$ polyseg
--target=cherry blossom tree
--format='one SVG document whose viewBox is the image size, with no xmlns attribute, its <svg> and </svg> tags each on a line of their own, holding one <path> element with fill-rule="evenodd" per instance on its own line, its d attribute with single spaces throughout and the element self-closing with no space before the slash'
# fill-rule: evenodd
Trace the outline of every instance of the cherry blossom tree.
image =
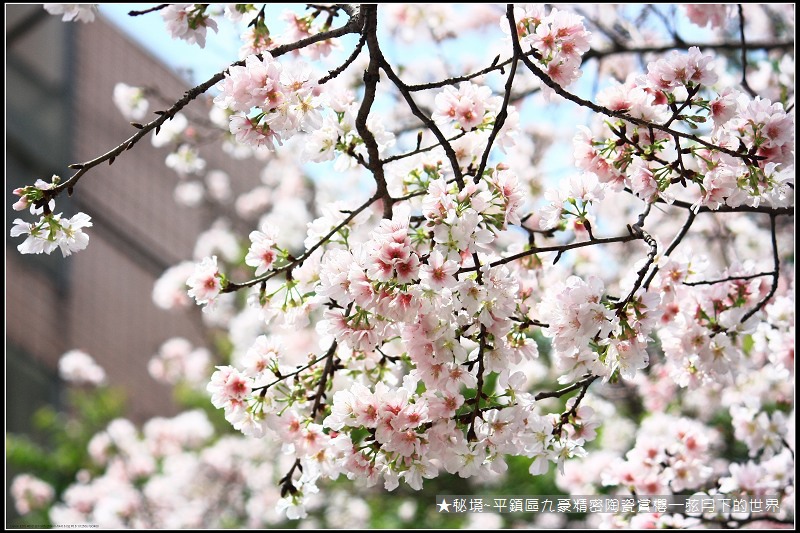
<svg viewBox="0 0 800 533">
<path fill-rule="evenodd" d="M 231 65 L 160 109 L 149 88 L 118 85 L 112 98 L 136 132 L 91 161 L 72 164 L 73 174 L 17 189 L 14 209 L 32 213 L 10 228 L 21 253 L 77 253 L 89 244 L 90 217 L 57 213 L 56 203 L 62 194 L 80 194 L 82 176 L 118 157 L 136 157 L 136 145 L 146 137 L 170 150 L 165 163 L 180 177 L 175 197 L 187 205 L 232 201 L 245 232 L 221 221 L 200 236 L 196 256 L 166 271 L 152 290 L 155 305 L 180 312 L 199 304 L 206 325 L 226 331 L 231 349 L 219 354 L 177 338 L 167 340 L 148 367 L 155 379 L 191 388 L 222 413 L 233 433 L 220 437 L 202 409 L 148 422 L 141 431 L 125 419 L 115 419 L 87 444 L 95 473 L 83 472 L 55 504 L 52 488 L 31 476 L 17 478 L 12 488 L 19 512 L 48 506 L 52 522 L 171 528 L 214 524 L 258 527 L 307 516 L 330 490 L 328 513 L 360 513 L 338 509 L 345 477 L 360 486 L 418 489 L 452 475 L 477 483 L 500 483 L 523 468 L 526 476 L 553 475 L 564 493 L 776 498 L 780 511 L 590 515 L 582 525 L 626 527 L 699 527 L 793 524 L 794 510 L 794 6 L 789 4 L 689 5 L 295 5 L 277 20 L 268 5 L 172 4 L 129 13 L 163 20 L 170 35 L 203 49 L 223 23 L 239 25 L 243 45 Z M 233 158 L 256 158 L 271 170 L 260 185 L 230 200 L 229 176 L 208 170 L 183 110 L 206 98 L 215 105 L 202 129 Z M 87 354 L 72 351 L 60 367 L 65 378 L 99 384 L 106 376 Z M 92 22 L 95 7 L 47 4 L 46 10 L 69 21 Z"/>
</svg>

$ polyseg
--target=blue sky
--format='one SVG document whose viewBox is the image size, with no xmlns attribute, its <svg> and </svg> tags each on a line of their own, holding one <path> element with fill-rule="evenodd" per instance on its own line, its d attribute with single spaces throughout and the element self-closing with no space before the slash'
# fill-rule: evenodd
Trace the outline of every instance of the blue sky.
<svg viewBox="0 0 800 533">
<path fill-rule="evenodd" d="M 201 51 L 197 45 L 190 45 L 183 41 L 171 39 L 161 16 L 158 12 L 134 17 L 128 16 L 128 12 L 133 9 L 141 10 L 152 6 L 148 4 L 102 4 L 99 11 L 148 51 L 160 59 L 174 70 L 179 71 L 191 70 L 193 74 L 190 81 L 200 83 L 225 68 L 232 62 L 237 60 L 238 42 L 239 35 L 228 21 L 220 19 L 219 34 L 208 32 L 206 47 Z"/>
</svg>

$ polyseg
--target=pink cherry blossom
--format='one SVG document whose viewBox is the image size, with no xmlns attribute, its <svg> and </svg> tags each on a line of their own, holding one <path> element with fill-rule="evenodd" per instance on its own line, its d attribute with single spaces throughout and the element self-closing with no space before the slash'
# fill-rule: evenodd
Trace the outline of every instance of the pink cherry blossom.
<svg viewBox="0 0 800 533">
<path fill-rule="evenodd" d="M 250 266 L 256 268 L 255 275 L 259 276 L 265 273 L 272 268 L 273 264 L 278 257 L 278 250 L 275 249 L 278 232 L 278 228 L 268 224 L 263 225 L 260 231 L 254 231 L 250 233 L 250 239 L 252 243 L 245 258 L 245 263 Z"/>
<path fill-rule="evenodd" d="M 161 13 L 162 17 L 166 24 L 168 31 L 173 38 L 178 38 L 186 41 L 190 44 L 198 44 L 201 49 L 205 47 L 207 29 L 211 28 L 214 32 L 218 31 L 217 22 L 210 17 L 205 12 L 207 6 L 199 4 L 172 4 L 163 9 Z"/>
<path fill-rule="evenodd" d="M 216 256 L 207 257 L 200 263 L 196 265 L 193 274 L 187 279 L 186 283 L 189 288 L 188 295 L 194 298 L 198 304 L 212 304 L 221 292 L 222 288 L 221 274 L 218 269 Z"/>
</svg>

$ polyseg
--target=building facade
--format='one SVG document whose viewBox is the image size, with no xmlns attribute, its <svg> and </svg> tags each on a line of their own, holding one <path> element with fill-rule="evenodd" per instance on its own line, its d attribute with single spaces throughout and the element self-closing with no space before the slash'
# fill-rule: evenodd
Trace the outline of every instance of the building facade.
<svg viewBox="0 0 800 533">
<path fill-rule="evenodd" d="M 74 348 L 87 352 L 106 370 L 110 385 L 126 389 L 129 417 L 138 423 L 154 415 L 166 416 L 176 412 L 169 387 L 155 382 L 147 372 L 147 362 L 166 339 L 181 335 L 197 346 L 205 343 L 198 309 L 189 314 L 167 312 L 156 307 L 151 298 L 154 281 L 170 266 L 191 258 L 196 236 L 218 215 L 212 206 L 189 208 L 177 206 L 172 199 L 177 176 L 163 164 L 169 150 L 153 148 L 148 136 L 112 164 L 95 168 L 82 178 L 71 198 L 58 198 L 56 211 L 68 217 L 81 210 L 93 218 L 89 248 L 64 259 L 58 251 L 50 255 L 23 256 L 15 249 L 22 239 L 7 236 L 13 219 L 32 215 L 12 211 L 13 189 L 56 174 L 69 177 L 68 164 L 89 160 L 113 148 L 135 132 L 111 101 L 115 83 L 152 88 L 162 95 L 178 99 L 189 86 L 101 17 L 93 23 L 66 23 L 46 13 L 40 5 L 6 5 L 7 64 L 6 123 L 6 382 L 7 428 L 8 432 L 27 432 L 31 413 L 45 403 L 58 403 L 62 386 L 57 375 L 57 362 L 63 353 Z M 203 154 L 210 167 L 257 179 L 259 166 L 251 160 L 235 164 L 227 157 L 209 152 Z M 167 104 L 152 102 L 147 121 L 155 117 L 152 112 Z M 194 102 L 199 114 L 205 113 L 204 102 Z"/>
</svg>

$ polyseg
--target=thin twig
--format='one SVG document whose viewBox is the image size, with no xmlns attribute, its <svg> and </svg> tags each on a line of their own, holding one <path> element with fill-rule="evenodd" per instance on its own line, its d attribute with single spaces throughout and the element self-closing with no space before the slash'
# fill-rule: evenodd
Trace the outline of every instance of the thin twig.
<svg viewBox="0 0 800 533">
<path fill-rule="evenodd" d="M 748 205 L 742 205 L 734 207 L 726 205 L 722 205 L 714 209 L 712 209 L 707 206 L 700 206 L 685 201 L 677 200 L 668 203 L 663 199 L 659 197 L 653 203 L 663 204 L 667 204 L 673 207 L 678 207 L 689 210 L 696 214 L 705 213 L 759 213 L 780 216 L 794 216 L 794 207 L 773 207 L 765 205 L 754 206 Z M 624 191 L 630 194 L 634 194 L 631 189 L 625 187 Z"/>
<path fill-rule="evenodd" d="M 287 264 L 264 275 L 245 282 L 238 283 L 230 282 L 223 288 L 221 292 L 225 293 L 237 291 L 243 288 L 250 287 L 262 282 L 266 281 L 301 264 L 317 249 L 328 241 L 328 239 L 338 232 L 358 215 L 378 199 L 378 198 L 374 195 L 353 211 L 340 223 L 331 230 L 308 249 L 299 257 L 294 259 Z"/>
<path fill-rule="evenodd" d="M 691 42 L 675 43 L 653 46 L 645 46 L 625 48 L 620 49 L 612 48 L 599 50 L 595 49 L 591 49 L 582 56 L 582 62 L 584 63 L 592 59 L 602 59 L 611 56 L 621 54 L 636 54 L 663 53 L 678 49 L 687 50 L 692 47 L 721 51 L 735 51 L 743 48 L 747 50 L 782 50 L 789 51 L 794 49 L 794 41 L 775 41 L 773 42 L 763 41 L 744 43 L 738 42 L 708 43 L 700 42 Z"/>
<path fill-rule="evenodd" d="M 745 35 L 745 19 L 743 9 L 743 4 L 737 4 L 739 19 L 740 36 L 741 46 L 742 78 L 741 85 L 752 98 L 756 98 L 757 94 L 749 85 L 747 78 L 747 51 Z"/>
<path fill-rule="evenodd" d="M 567 411 L 561 414 L 559 422 L 553 429 L 553 435 L 560 436 L 564 425 L 568 423 L 569 419 L 577 414 L 577 411 L 588 390 L 591 385 L 599 376 L 591 376 L 585 379 L 581 382 L 580 392 L 571 408 Z"/>
<path fill-rule="evenodd" d="M 758 304 L 741 318 L 740 322 L 743 323 L 763 308 L 776 292 L 778 286 L 780 275 L 780 262 L 776 231 L 776 215 L 770 215 L 771 234 L 771 238 L 773 253 L 773 262 L 774 266 L 773 275 L 773 282 L 769 292 Z"/>
<path fill-rule="evenodd" d="M 696 216 L 694 212 L 690 210 L 687 219 L 681 229 L 667 248 L 664 253 L 664 257 L 668 257 L 685 237 L 693 223 Z M 651 272 L 648 278 L 642 285 L 646 291 L 659 269 L 657 265 Z"/>
<path fill-rule="evenodd" d="M 43 190 L 43 197 L 36 205 L 43 206 L 66 190 L 69 194 L 83 175 L 93 168 L 107 161 L 112 164 L 117 156 L 130 149 L 149 132 L 158 129 L 168 120 L 172 119 L 181 109 L 224 79 L 226 74 L 231 67 L 244 65 L 244 59 L 231 64 L 228 68 L 216 74 L 203 83 L 187 91 L 184 96 L 172 105 L 168 110 L 157 112 L 158 118 L 140 127 L 136 133 L 116 147 L 93 159 L 85 162 L 68 166 L 78 171 L 54 188 Z M 360 31 L 362 23 L 361 13 L 358 11 L 353 13 L 347 23 L 338 28 L 307 37 L 298 41 L 277 47 L 269 52 L 272 57 L 278 57 L 295 50 L 329 39 Z M 256 57 L 262 58 L 264 54 L 260 54 Z"/>
<path fill-rule="evenodd" d="M 644 277 L 656 258 L 658 250 L 656 241 L 649 233 L 645 231 L 638 224 L 631 227 L 635 233 L 640 234 L 650 248 L 645 265 L 637 272 L 637 277 L 631 290 L 624 300 L 620 301 L 617 305 L 617 315 L 621 316 L 627 306 L 632 300 L 637 290 L 641 287 Z"/>
<path fill-rule="evenodd" d="M 334 340 L 325 355 L 326 362 L 315 396 L 314 403 L 311 410 L 310 417 L 313 421 L 319 413 L 323 404 L 322 399 L 325 395 L 325 391 L 329 378 L 334 374 L 334 357 L 337 347 L 337 341 Z"/>
<path fill-rule="evenodd" d="M 544 247 L 535 247 L 524 251 L 490 263 L 489 267 L 495 267 L 535 254 L 555 251 L 561 253 L 573 249 L 600 244 L 626 242 L 643 239 L 642 235 L 631 233 L 630 234 L 618 237 L 596 239 L 574 243 Z M 464 267 L 459 270 L 458 274 L 475 271 L 479 268 L 473 265 L 472 267 Z"/>
<path fill-rule="evenodd" d="M 286 374 L 282 374 L 275 380 L 265 385 L 257 387 L 253 387 L 252 391 L 262 391 L 263 396 L 269 388 L 289 378 L 296 376 L 315 365 L 327 357 L 327 355 L 323 355 L 298 368 L 294 371 Z"/>
<path fill-rule="evenodd" d="M 422 148 L 417 148 L 413 151 L 388 157 L 388 158 L 381 160 L 384 164 L 392 162 L 430 151 L 440 146 L 440 143 L 436 143 L 429 146 Z M 470 132 L 465 131 L 461 131 L 460 133 L 446 140 L 451 141 L 457 140 L 469 133 Z"/>
<path fill-rule="evenodd" d="M 684 282 L 681 284 L 688 286 L 713 285 L 716 284 L 734 281 L 745 281 L 755 279 L 759 277 L 770 276 L 775 274 L 772 272 L 763 272 L 763 273 L 741 276 L 730 276 L 725 278 L 714 280 L 708 280 L 692 282 Z"/>
<path fill-rule="evenodd" d="M 412 112 L 424 125 L 428 129 L 434 134 L 445 152 L 452 166 L 456 182 L 460 190 L 464 188 L 463 172 L 461 171 L 457 156 L 452 146 L 434 121 L 421 110 L 414 100 L 407 86 L 394 71 L 389 63 L 384 58 L 381 67 L 400 92 Z"/>
<path fill-rule="evenodd" d="M 139 11 L 132 10 L 128 12 L 128 16 L 134 17 L 142 15 L 161 10 L 169 6 L 171 4 L 161 4 L 154 7 L 147 9 Z"/>
<path fill-rule="evenodd" d="M 557 391 L 547 392 L 539 392 L 534 398 L 535 401 L 540 401 L 547 398 L 559 398 L 573 391 L 581 388 L 597 379 L 598 376 L 589 375 L 570 386 L 564 388 Z"/>
<path fill-rule="evenodd" d="M 679 108 L 677 106 L 672 115 L 664 125 L 665 127 L 669 127 L 676 119 L 680 117 L 680 113 L 686 108 L 691 106 L 693 102 L 692 99 L 699 91 L 702 85 L 697 84 L 689 89 L 688 93 L 686 98 Z M 676 146 L 680 146 L 677 143 Z"/>
<path fill-rule="evenodd" d="M 366 32 L 362 32 L 361 36 L 356 46 L 351 54 L 344 62 L 344 63 L 335 69 L 331 70 L 326 76 L 318 80 L 318 84 L 322 85 L 335 78 L 347 69 L 356 59 L 359 55 L 366 41 Z"/>
<path fill-rule="evenodd" d="M 519 59 L 515 49 L 511 65 L 510 71 L 505 85 L 503 102 L 500 110 L 497 115 L 482 155 L 478 170 L 473 178 L 476 184 L 483 176 L 492 146 L 496 138 L 503 126 L 508 115 L 508 108 L 512 92 L 512 88 L 516 73 Z M 513 4 L 508 4 L 506 16 L 512 33 L 516 32 L 516 24 L 513 13 L 514 8 Z"/>
</svg>

